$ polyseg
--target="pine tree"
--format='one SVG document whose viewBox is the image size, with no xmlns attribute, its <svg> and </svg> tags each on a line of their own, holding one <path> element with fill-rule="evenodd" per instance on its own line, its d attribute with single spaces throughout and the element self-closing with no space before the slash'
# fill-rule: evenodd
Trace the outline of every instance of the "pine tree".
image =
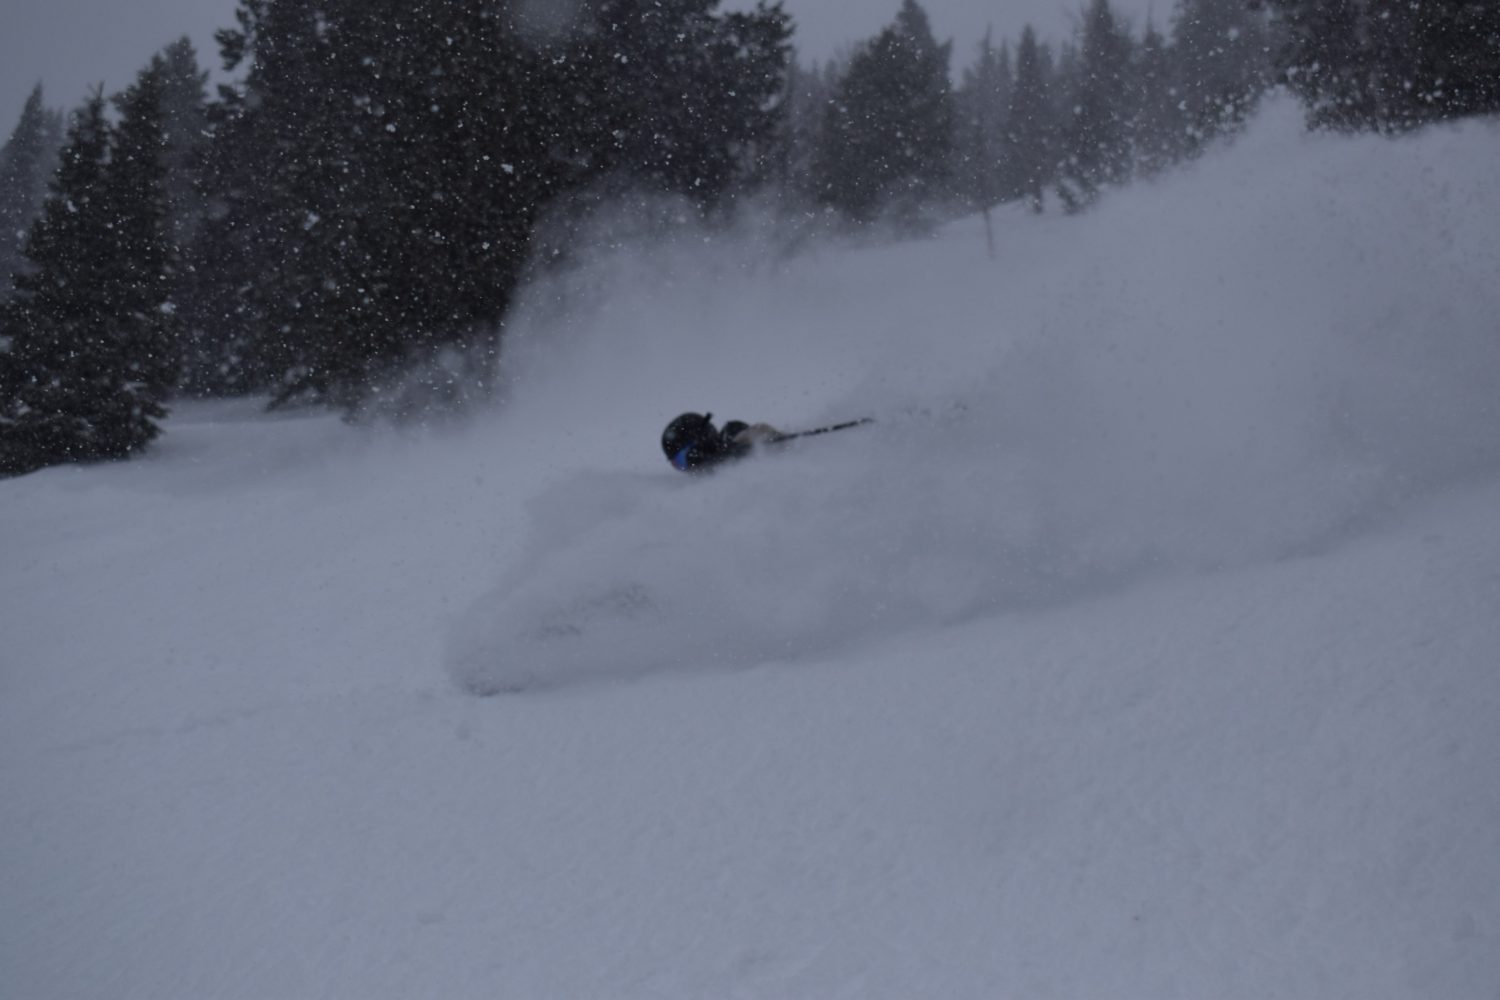
<svg viewBox="0 0 1500 1000">
<path fill-rule="evenodd" d="M 461 395 L 444 362 L 494 354 L 497 325 L 520 278 L 538 215 L 577 170 L 568 157 L 557 154 L 568 145 L 557 81 L 563 78 L 549 53 L 530 46 L 492 5 L 356 1 L 337 8 L 328 25 L 330 88 L 336 100 L 325 110 L 314 156 L 337 166 L 330 173 L 306 175 L 297 189 L 313 217 L 291 240 L 307 281 L 294 292 L 303 309 L 286 323 L 298 366 L 281 393 L 307 392 L 350 408 L 364 405 L 417 364 L 433 370 L 424 402 Z M 396 412 L 415 403 L 407 397 L 376 401 Z"/>
<path fill-rule="evenodd" d="M 1283 79 L 1308 107 L 1308 122 L 1310 126 L 1349 129 L 1376 127 L 1380 119 L 1379 102 L 1373 88 L 1374 70 L 1372 54 L 1362 40 L 1369 33 L 1363 0 L 1268 0 L 1279 15 L 1286 41 L 1276 60 Z"/>
<path fill-rule="evenodd" d="M 210 112 L 214 141 L 208 157 L 209 179 L 224 204 L 223 214 L 206 225 L 200 242 L 204 253 L 222 262 L 208 281 L 221 294 L 204 296 L 229 313 L 221 327 L 231 333 L 221 365 L 238 365 L 247 388 L 269 381 L 277 403 L 302 395 L 342 403 L 356 397 L 371 366 L 395 353 L 406 304 L 388 292 L 393 255 L 401 252 L 388 237 L 408 225 L 412 208 L 386 167 L 412 139 L 409 129 L 417 95 L 400 89 L 410 82 L 398 61 L 401 47 L 422 24 L 419 13 L 392 9 L 391 3 L 313 3 L 308 0 L 241 0 L 238 31 L 220 33 L 226 66 L 248 68 L 242 85 L 225 91 Z M 371 37 L 374 21 L 384 21 L 385 37 Z"/>
<path fill-rule="evenodd" d="M 860 223 L 874 219 L 887 205 L 892 205 L 903 223 L 915 223 L 918 206 L 946 192 L 953 137 L 953 105 L 948 69 L 952 43 L 936 43 L 925 11 L 913 0 L 904 0 L 895 22 L 856 52 L 828 110 L 816 167 L 818 198 Z"/>
<path fill-rule="evenodd" d="M 803 207 L 815 202 L 814 158 L 820 143 L 820 134 L 837 81 L 843 70 L 831 59 L 821 67 L 802 67 L 793 59 L 788 69 L 783 101 L 784 112 L 782 141 L 778 147 L 779 157 L 771 178 L 792 205 Z"/>
<path fill-rule="evenodd" d="M 131 389 L 142 417 L 164 417 L 164 404 L 176 386 L 181 362 L 181 345 L 174 292 L 177 286 L 179 258 L 174 237 L 168 159 L 172 152 L 163 113 L 167 76 L 166 62 L 158 55 L 115 102 L 120 118 L 113 132 L 103 191 L 112 216 L 107 295 L 115 312 L 115 332 Z M 157 433 L 154 427 L 133 432 L 148 441 Z"/>
<path fill-rule="evenodd" d="M 769 147 L 784 109 L 780 102 L 790 58 L 790 24 L 780 4 L 759 3 L 750 11 L 718 15 L 719 0 L 598 0 L 581 44 L 572 57 L 581 71 L 567 84 L 585 115 L 582 145 L 596 175 L 617 174 L 642 187 L 684 195 L 705 204 L 715 202 L 747 178 L 764 177 L 769 169 Z"/>
<path fill-rule="evenodd" d="M 221 98 L 205 107 L 206 139 L 199 165 L 201 189 L 209 197 L 188 252 L 184 278 L 188 286 L 182 300 L 186 347 L 183 390 L 204 395 L 238 395 L 265 389 L 274 377 L 258 352 L 258 336 L 263 327 L 256 279 L 268 273 L 261 269 L 268 261 L 258 219 L 252 209 L 258 189 L 250 121 L 241 103 L 242 93 L 225 86 Z"/>
<path fill-rule="evenodd" d="M 94 458 L 97 453 L 96 440 L 113 436 L 99 427 L 101 413 L 116 409 L 124 384 L 112 339 L 106 333 L 113 314 L 99 277 L 107 268 L 110 217 L 103 192 L 109 133 L 102 96 L 96 94 L 74 117 L 42 217 L 34 224 L 26 241 L 26 253 L 34 268 L 15 277 L 16 295 L 6 315 L 8 351 L 0 356 L 0 474 L 14 475 L 64 461 Z"/>
<path fill-rule="evenodd" d="M 1056 125 L 1049 93 L 1051 83 L 1045 48 L 1039 43 L 1031 26 L 1027 25 L 1023 30 L 1016 53 L 1016 76 L 1007 118 L 1005 177 L 1004 185 L 1009 195 L 1025 198 L 1034 212 L 1042 212 L 1044 189 L 1054 178 Z"/>
<path fill-rule="evenodd" d="M 732 196 L 738 184 L 768 170 L 765 143 L 774 136 L 786 55 L 786 20 L 777 5 L 724 16 L 712 13 L 718 0 L 601 0 L 578 11 L 579 35 L 529 32 L 504 0 L 241 0 L 238 29 L 220 37 L 227 65 L 246 67 L 245 79 L 211 108 L 210 181 L 225 211 L 205 226 L 202 241 L 218 262 L 209 299 L 233 308 L 231 360 L 270 385 L 276 402 L 306 398 L 355 408 L 413 364 L 494 353 L 498 326 L 531 251 L 537 221 L 562 194 L 582 190 L 609 173 L 710 204 Z"/>
<path fill-rule="evenodd" d="M 961 195 L 970 205 L 986 209 L 1006 198 L 1002 175 L 1006 126 L 1013 85 L 1010 52 L 1007 43 L 997 49 L 992 42 L 990 32 L 985 33 L 974 65 L 964 70 L 962 82 L 956 94 L 955 164 L 954 173 Z"/>
<path fill-rule="evenodd" d="M 1418 78 L 1427 84 L 1417 88 L 1418 99 L 1424 100 L 1432 111 L 1429 119 L 1500 113 L 1500 4 L 1475 0 L 1451 0 L 1446 3 L 1424 5 L 1423 10 L 1429 15 L 1418 25 L 1422 40 L 1419 47 Z"/>
<path fill-rule="evenodd" d="M 0 153 L 0 302 L 9 294 L 12 274 L 23 266 L 25 233 L 40 212 L 61 140 L 61 117 L 44 106 L 42 86 L 38 83 L 29 96 L 17 125 Z"/>
<path fill-rule="evenodd" d="M 166 150 L 165 163 L 170 232 L 179 253 L 187 253 L 207 212 L 207 200 L 201 177 L 202 162 L 205 154 L 207 122 L 206 112 L 208 72 L 199 67 L 196 52 L 189 38 L 184 36 L 166 47 L 161 53 L 162 99 L 162 118 Z"/>
<path fill-rule="evenodd" d="M 43 215 L 31 229 L 25 249 L 33 268 L 15 278 L 16 296 L 7 313 L 8 352 L 0 356 L 0 473 L 15 474 L 62 462 L 126 457 L 155 439 L 175 375 L 172 309 L 167 295 L 172 279 L 162 162 L 164 146 L 159 104 L 162 86 L 158 66 L 151 67 L 118 101 L 122 120 L 115 130 L 105 120 L 103 95 L 96 94 L 74 118 Z"/>
<path fill-rule="evenodd" d="M 792 59 L 792 23 L 780 1 L 759 0 L 753 10 L 723 14 L 715 42 L 715 76 L 720 79 L 721 98 L 711 120 L 706 123 L 718 130 L 720 144 L 725 145 L 730 171 L 724 190 L 710 192 L 711 198 L 740 189 L 753 189 L 769 183 L 775 177 L 775 165 L 784 154 L 786 110 L 784 98 L 787 78 Z"/>
<path fill-rule="evenodd" d="M 298 302 L 291 294 L 290 281 L 303 266 L 289 242 L 310 217 L 295 192 L 296 179 L 306 164 L 307 138 L 318 131 L 310 106 L 326 100 L 328 83 L 319 42 L 324 18 L 309 0 L 241 0 L 235 14 L 238 27 L 217 33 L 225 71 L 244 70 L 242 81 L 219 89 L 219 97 L 207 110 L 210 139 L 204 162 L 204 184 L 214 195 L 216 207 L 200 228 L 195 255 L 200 262 L 189 324 L 213 333 L 212 362 L 195 366 L 195 390 L 246 392 L 282 386 L 296 367 L 292 338 Z"/>
<path fill-rule="evenodd" d="M 1080 58 L 1072 90 L 1072 113 L 1063 130 L 1064 155 L 1057 189 L 1069 210 L 1077 210 L 1094 201 L 1103 187 L 1126 182 L 1132 169 L 1131 125 L 1136 113 L 1131 101 L 1137 91 L 1131 74 L 1132 42 L 1123 27 L 1119 25 L 1108 0 L 1092 0 L 1085 17 Z"/>
<path fill-rule="evenodd" d="M 1166 40 L 1148 17 L 1137 60 L 1136 79 L 1139 90 L 1136 101 L 1137 111 L 1133 129 L 1136 171 L 1146 176 L 1155 174 L 1187 155 L 1190 144 L 1184 98 L 1178 86 L 1173 53 Z"/>
<path fill-rule="evenodd" d="M 1216 135 L 1236 132 L 1249 114 L 1266 85 L 1269 71 L 1266 30 L 1262 15 L 1250 9 L 1245 0 L 1178 0 L 1173 26 L 1173 55 L 1176 83 L 1188 129 L 1187 155 L 1194 154 Z"/>
<path fill-rule="evenodd" d="M 1500 111 L 1500 4 L 1472 0 L 1269 0 L 1285 40 L 1275 60 L 1282 77 L 1307 105 L 1309 126 L 1343 129 L 1399 130 L 1442 119 Z"/>
<path fill-rule="evenodd" d="M 1500 111 L 1500 5 L 1463 0 L 1428 0 L 1418 3 L 1407 0 L 1369 0 L 1364 14 L 1367 27 L 1366 42 L 1379 123 L 1382 128 L 1406 129 L 1432 121 Z"/>
<path fill-rule="evenodd" d="M 423 144 L 429 133 L 431 93 L 416 62 L 428 60 L 427 71 L 443 76 L 452 65 L 452 55 L 434 46 L 432 6 L 387 0 L 342 0 L 321 10 L 315 49 L 322 95 L 299 106 L 312 126 L 297 137 L 298 165 L 287 173 L 282 205 L 301 218 L 283 231 L 278 248 L 296 264 L 275 285 L 282 302 L 270 304 L 278 343 L 288 352 L 289 365 L 277 396 L 284 401 L 302 393 L 349 408 L 357 404 L 381 374 L 440 336 L 444 305 L 431 297 L 448 284 L 425 267 L 423 258 L 446 259 L 450 233 L 441 226 L 448 190 L 439 159 Z M 438 288 L 421 281 L 429 275 L 439 279 Z"/>
<path fill-rule="evenodd" d="M 181 389 L 195 393 L 211 393 L 221 385 L 216 373 L 220 360 L 223 329 L 213 316 L 219 307 L 209 274 L 215 261 L 208 247 L 199 241 L 210 212 L 210 200 L 204 172 L 208 155 L 207 72 L 200 69 L 192 42 L 185 36 L 165 48 L 160 57 L 162 65 L 162 116 L 166 150 L 164 162 L 169 233 L 178 262 L 176 285 L 171 295 L 182 327 L 182 358 Z"/>
</svg>

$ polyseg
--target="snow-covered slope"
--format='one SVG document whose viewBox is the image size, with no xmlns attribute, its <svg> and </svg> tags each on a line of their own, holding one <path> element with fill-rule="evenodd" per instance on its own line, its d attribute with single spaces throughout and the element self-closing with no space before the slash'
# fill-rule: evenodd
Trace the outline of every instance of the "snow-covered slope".
<svg viewBox="0 0 1500 1000">
<path fill-rule="evenodd" d="M 974 220 L 917 243 L 780 256 L 753 233 L 689 235 L 647 248 L 633 242 L 532 290 L 509 339 L 504 403 L 461 429 L 360 430 L 318 415 L 264 416 L 241 404 L 183 406 L 154 454 L 126 465 L 51 470 L 0 485 L 0 965 L 8 994 L 29 997 L 1485 997 L 1500 989 L 1500 476 L 1500 131 L 1477 122 L 1394 141 L 1303 136 L 1292 108 L 1274 104 L 1236 146 L 1075 218 L 1002 213 L 994 262 Z M 867 414 L 880 422 L 692 481 L 669 470 L 654 443 L 661 424 L 685 408 L 796 427 Z"/>
</svg>

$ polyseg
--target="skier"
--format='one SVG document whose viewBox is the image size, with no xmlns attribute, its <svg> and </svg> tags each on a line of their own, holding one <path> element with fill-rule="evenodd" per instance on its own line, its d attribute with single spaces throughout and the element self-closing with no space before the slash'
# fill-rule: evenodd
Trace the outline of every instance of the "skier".
<svg viewBox="0 0 1500 1000">
<path fill-rule="evenodd" d="M 862 418 L 822 427 L 785 433 L 765 423 L 749 424 L 742 421 L 730 421 L 720 430 L 713 425 L 711 414 L 683 413 L 670 422 L 662 434 L 662 448 L 669 462 L 680 471 L 695 473 L 705 472 L 725 462 L 743 458 L 760 445 L 777 445 L 797 439 L 819 435 L 873 423 L 870 418 Z"/>
<path fill-rule="evenodd" d="M 662 435 L 662 448 L 670 463 L 681 472 L 704 472 L 725 462 L 741 458 L 749 454 L 756 445 L 776 442 L 787 437 L 769 425 L 761 423 L 751 424 L 736 420 L 727 422 L 721 430 L 715 427 L 710 413 L 701 414 L 683 413 L 669 423 Z"/>
</svg>

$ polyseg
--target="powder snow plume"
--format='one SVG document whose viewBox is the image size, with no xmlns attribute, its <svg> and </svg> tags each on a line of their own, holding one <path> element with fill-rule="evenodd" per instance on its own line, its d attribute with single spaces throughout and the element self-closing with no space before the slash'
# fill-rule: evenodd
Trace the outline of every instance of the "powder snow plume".
<svg viewBox="0 0 1500 1000">
<path fill-rule="evenodd" d="M 464 688 L 487 693 L 676 669 L 731 667 L 806 655 L 899 631 L 1075 599 L 1136 579 L 1284 559 L 1338 544 L 1416 498 L 1499 468 L 1500 310 L 1500 179 L 1486 167 L 1500 151 L 1496 127 L 1475 122 L 1400 140 L 1306 135 L 1291 103 L 1275 101 L 1239 142 L 1155 183 L 1137 185 L 1078 218 L 1001 213 L 999 260 L 987 260 L 975 220 L 956 222 L 931 241 L 779 258 L 764 241 L 711 232 L 680 234 L 649 249 L 604 249 L 583 267 L 535 286 L 512 329 L 518 383 L 506 418 L 554 429 L 553 479 L 535 506 L 526 557 L 456 622 L 447 651 L 449 670 Z M 700 480 L 676 476 L 655 451 L 656 431 L 678 412 L 713 410 L 722 419 L 764 420 L 793 429 L 843 418 L 873 416 L 876 426 L 807 442 Z M 916 282 L 941 257 L 942 282 Z"/>
</svg>

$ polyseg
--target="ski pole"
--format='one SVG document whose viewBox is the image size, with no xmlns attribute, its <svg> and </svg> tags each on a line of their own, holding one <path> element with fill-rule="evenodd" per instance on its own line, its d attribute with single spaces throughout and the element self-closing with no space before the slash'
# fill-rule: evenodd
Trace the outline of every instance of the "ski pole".
<svg viewBox="0 0 1500 1000">
<path fill-rule="evenodd" d="M 867 417 L 826 426 L 799 431 L 779 434 L 768 439 L 768 443 L 779 443 L 800 438 L 820 435 L 864 425 L 874 423 L 874 419 Z"/>
</svg>

